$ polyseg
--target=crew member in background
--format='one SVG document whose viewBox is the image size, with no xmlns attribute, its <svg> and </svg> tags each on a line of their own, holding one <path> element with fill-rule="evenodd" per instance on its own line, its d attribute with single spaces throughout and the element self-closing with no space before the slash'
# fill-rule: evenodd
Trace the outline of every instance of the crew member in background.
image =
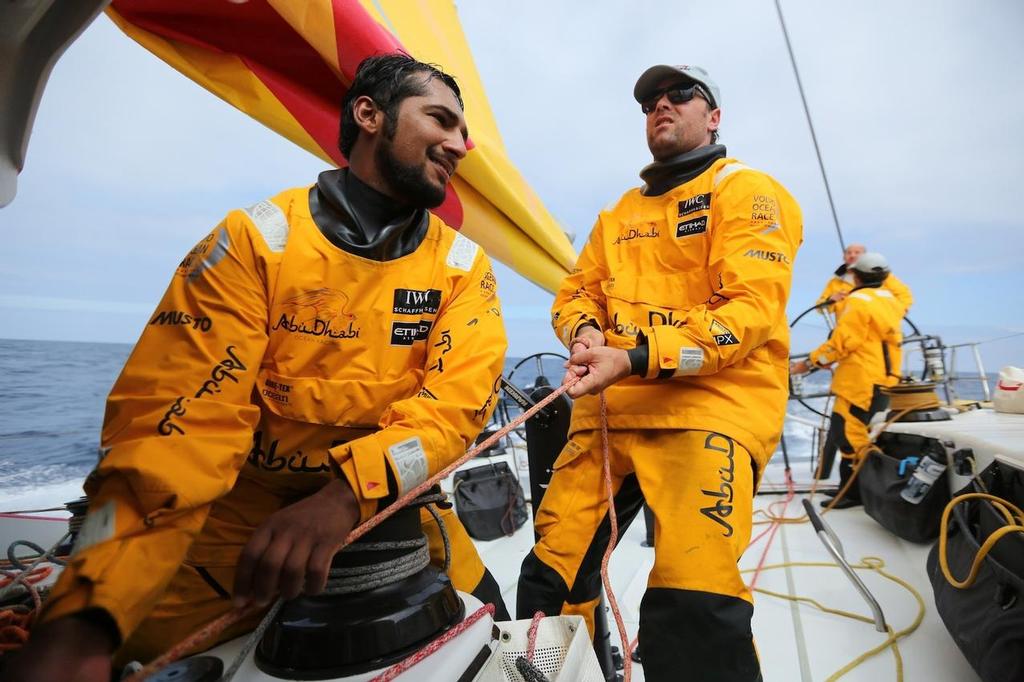
<svg viewBox="0 0 1024 682">
<path fill-rule="evenodd" d="M 608 509 L 602 465 L 600 391 L 606 389 L 612 479 L 617 513 L 624 529 L 640 507 L 641 490 L 655 517 L 655 562 L 640 609 L 639 650 L 647 680 L 679 680 L 681 675 L 703 681 L 753 682 L 761 677 L 751 632 L 752 598 L 736 565 L 750 538 L 753 497 L 760 474 L 780 438 L 787 398 L 788 330 L 785 314 L 793 262 L 802 238 L 801 210 L 786 189 L 770 176 L 727 157 L 725 146 L 715 144 L 721 115 L 719 90 L 702 67 L 660 65 L 643 72 L 633 91 L 646 118 L 647 143 L 655 160 L 640 172 L 645 186 L 627 191 L 611 209 L 601 212 L 573 273 L 563 281 L 552 309 L 554 331 L 572 353 L 566 378 L 583 376 L 569 392 L 575 399 L 568 443 L 559 457 L 536 520 L 539 541 L 523 563 L 518 590 L 518 617 L 529 617 L 533 612 L 582 614 L 592 630 L 600 593 L 599 565 L 609 539 Z"/>
<path fill-rule="evenodd" d="M 840 491 L 849 480 L 856 465 L 866 454 L 871 445 L 868 428 L 872 416 L 888 406 L 888 397 L 880 393 L 880 388 L 898 383 L 901 363 L 901 323 L 904 312 L 903 304 L 887 286 L 891 277 L 887 260 L 880 254 L 866 251 L 848 268 L 854 280 L 852 292 L 844 299 L 844 305 L 829 339 L 811 353 L 808 361 L 798 361 L 792 365 L 791 372 L 795 374 L 807 373 L 812 367 L 827 368 L 837 363 L 831 383 L 831 392 L 836 396 L 832 411 L 830 426 L 823 449 L 820 478 L 826 478 L 830 475 L 837 448 L 843 455 L 840 464 Z M 840 509 L 861 504 L 858 486 L 855 482 L 832 507 Z M 832 502 L 830 498 L 822 502 L 823 507 Z"/>
<path fill-rule="evenodd" d="M 489 258 L 473 243 L 426 211 L 441 204 L 457 164 L 465 155 L 467 134 L 460 91 L 452 77 L 402 54 L 364 60 L 343 102 L 339 145 L 351 166 L 322 173 L 314 186 L 289 190 L 244 210 L 234 210 L 186 256 L 109 396 L 102 438 L 102 459 L 86 482 L 91 509 L 74 555 L 47 602 L 40 625 L 19 661 L 6 672 L 7 680 L 109 680 L 112 652 L 120 661 L 151 659 L 198 627 L 236 607 L 322 591 L 332 556 L 354 526 L 464 453 L 492 412 L 506 344 Z M 445 514 L 453 546 L 452 582 L 505 614 L 499 591 L 454 513 Z M 424 524 L 436 562 L 443 551 L 433 522 Z M 259 621 L 259 612 L 221 636 L 233 638 Z"/>
<path fill-rule="evenodd" d="M 816 303 L 820 304 L 827 303 L 831 304 L 823 307 L 821 312 L 830 312 L 838 316 L 846 298 L 855 287 L 854 279 L 849 267 L 867 250 L 863 244 L 849 244 L 844 251 L 844 262 L 835 270 L 834 275 L 830 278 Z M 913 302 L 913 297 L 908 286 L 890 273 L 884 286 L 892 292 L 903 307 L 903 313 L 905 316 Z"/>
</svg>

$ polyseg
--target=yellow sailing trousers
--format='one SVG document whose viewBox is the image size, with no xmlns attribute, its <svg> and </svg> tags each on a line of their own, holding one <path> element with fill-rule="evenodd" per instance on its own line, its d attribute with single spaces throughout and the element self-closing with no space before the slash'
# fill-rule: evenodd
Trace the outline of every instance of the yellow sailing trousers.
<svg viewBox="0 0 1024 682">
<path fill-rule="evenodd" d="M 839 487 L 842 488 L 850 478 L 854 469 L 870 448 L 871 442 L 869 424 L 873 416 L 878 412 L 888 407 L 888 399 L 875 386 L 869 410 L 863 410 L 842 396 L 836 396 L 832 409 L 829 429 L 823 446 L 819 478 L 824 479 L 830 475 L 837 449 L 843 455 L 839 465 L 840 476 Z M 849 499 L 860 500 L 859 488 L 855 483 L 843 496 Z"/>
<path fill-rule="evenodd" d="M 238 556 L 254 529 L 248 526 L 211 518 L 163 595 L 154 608 L 127 640 L 115 656 L 116 665 L 123 665 L 133 660 L 150 661 L 201 627 L 231 610 L 230 592 L 233 586 Z M 473 543 L 452 509 L 438 509 L 451 543 L 452 562 L 448 574 L 457 590 L 473 594 L 486 603 L 496 603 L 496 619 L 508 620 L 497 584 L 481 561 Z M 428 539 L 432 563 L 443 567 L 444 548 L 436 522 L 428 512 L 421 510 L 423 530 Z M 264 616 L 259 611 L 228 629 L 210 646 L 232 639 L 252 630 Z"/>
<path fill-rule="evenodd" d="M 611 430 L 609 434 L 611 476 L 617 515 L 623 531 L 646 500 L 655 518 L 655 560 L 640 609 L 640 652 L 647 680 L 678 680 L 682 661 L 691 680 L 757 681 L 759 669 L 751 632 L 752 599 L 736 565 L 751 535 L 754 476 L 751 456 L 739 443 L 724 435 L 704 430 Z M 585 618 L 592 634 L 601 592 L 599 566 L 610 536 L 600 430 L 576 432 L 553 465 L 554 472 L 534 524 L 540 539 L 523 564 L 518 593 L 518 618 L 529 617 L 534 612 L 580 614 Z"/>
</svg>

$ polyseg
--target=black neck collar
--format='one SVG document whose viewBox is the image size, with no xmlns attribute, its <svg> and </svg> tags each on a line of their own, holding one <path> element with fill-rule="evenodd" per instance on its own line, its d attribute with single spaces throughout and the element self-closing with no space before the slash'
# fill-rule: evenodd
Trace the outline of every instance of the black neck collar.
<svg viewBox="0 0 1024 682">
<path fill-rule="evenodd" d="M 717 160 L 726 157 L 726 149 L 723 145 L 711 144 L 686 152 L 662 161 L 656 161 L 641 169 L 640 176 L 646 183 L 641 192 L 645 196 L 659 196 L 680 185 L 696 177 L 705 171 Z"/>
<path fill-rule="evenodd" d="M 425 236 L 429 221 L 427 210 L 407 205 L 379 192 L 365 183 L 347 168 L 322 172 L 309 193 L 310 213 L 316 225 L 329 240 L 343 250 L 365 258 L 381 261 L 392 260 L 414 252 Z"/>
</svg>

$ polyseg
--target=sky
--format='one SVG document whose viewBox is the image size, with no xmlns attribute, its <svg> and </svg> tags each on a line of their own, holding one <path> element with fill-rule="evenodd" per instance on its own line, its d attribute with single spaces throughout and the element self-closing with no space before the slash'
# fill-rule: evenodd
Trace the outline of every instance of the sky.
<svg viewBox="0 0 1024 682">
<path fill-rule="evenodd" d="M 916 296 L 911 318 L 922 328 L 950 341 L 983 340 L 1024 332 L 1021 195 L 1015 182 L 1024 166 L 1023 4 L 1017 0 L 829 3 L 782 0 L 785 14 L 845 238 L 882 252 Z M 0 211 L 0 337 L 125 342 L 137 339 L 181 256 L 229 210 L 313 181 L 325 164 L 226 105 L 159 61 L 100 16 L 57 63 L 42 99 L 15 202 Z M 796 260 L 790 317 L 812 304 L 840 258 L 839 245 L 774 5 L 770 0 L 580 2 L 459 0 L 459 14 L 509 155 L 554 216 L 583 244 L 599 209 L 639 182 L 638 172 L 649 160 L 641 113 L 630 92 L 642 70 L 655 63 L 697 63 L 708 69 L 723 91 L 722 140 L 731 155 L 780 179 L 804 208 L 805 242 Z M 513 355 L 560 349 L 546 322 L 551 296 L 504 267 L 496 268 Z M 983 345 L 989 369 L 1024 360 L 1024 336 Z M 825 330 L 809 323 L 795 333 L 794 351 L 811 349 Z"/>
</svg>

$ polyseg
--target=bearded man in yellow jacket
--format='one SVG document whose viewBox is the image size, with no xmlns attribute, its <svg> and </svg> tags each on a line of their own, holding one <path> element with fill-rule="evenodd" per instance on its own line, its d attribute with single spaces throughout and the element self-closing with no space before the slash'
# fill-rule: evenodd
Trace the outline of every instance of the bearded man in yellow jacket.
<svg viewBox="0 0 1024 682">
<path fill-rule="evenodd" d="M 563 281 L 552 309 L 554 330 L 571 352 L 567 377 L 583 377 L 569 392 L 574 399 L 569 441 L 553 466 L 554 473 L 534 523 L 540 539 L 523 564 L 516 607 L 520 618 L 538 611 L 583 614 L 592 630 L 600 594 L 599 563 L 609 540 L 608 506 L 603 475 L 599 391 L 606 391 L 612 481 L 618 518 L 625 528 L 646 498 L 655 518 L 655 562 L 640 609 L 639 647 L 646 679 L 752 682 L 761 676 L 751 632 L 752 598 L 736 565 L 749 540 L 756 483 L 779 439 L 787 400 L 788 328 L 785 315 L 794 258 L 803 236 L 800 209 L 790 193 L 772 177 L 728 157 L 723 146 L 715 144 L 721 114 L 719 89 L 700 67 L 659 65 L 641 75 L 633 92 L 646 118 L 647 141 L 655 161 L 640 172 L 645 185 L 628 191 L 610 208 L 601 212 L 573 273 Z"/>
<path fill-rule="evenodd" d="M 838 317 L 845 303 L 845 299 L 855 288 L 854 274 L 851 267 L 866 250 L 864 244 L 849 244 L 844 250 L 844 262 L 835 271 L 833 275 L 829 280 L 818 299 L 817 304 L 822 305 L 822 313 L 829 312 Z M 909 287 L 890 272 L 885 282 L 885 288 L 891 291 L 903 307 L 903 313 L 905 316 L 913 302 L 913 297 Z"/>
<path fill-rule="evenodd" d="M 819 477 L 826 478 L 830 475 L 837 448 L 844 455 L 840 463 L 840 490 L 849 482 L 855 466 L 866 454 L 871 445 L 868 426 L 873 416 L 888 406 L 888 398 L 880 392 L 880 388 L 897 384 L 900 378 L 903 304 L 887 286 L 890 277 L 888 261 L 880 254 L 866 251 L 849 267 L 854 279 L 854 288 L 846 298 L 835 328 L 827 341 L 810 353 L 809 360 L 794 363 L 790 369 L 794 374 L 805 373 L 813 367 L 825 368 L 836 364 L 830 390 L 836 396 L 830 420 L 830 426 L 823 448 Z M 841 509 L 855 506 L 861 503 L 856 481 L 832 507 Z M 831 503 L 829 499 L 822 502 L 823 507 Z"/>
<path fill-rule="evenodd" d="M 506 344 L 489 258 L 473 243 L 426 211 L 442 203 L 450 177 L 466 152 L 467 130 L 458 86 L 449 75 L 401 54 L 364 60 L 343 102 L 340 145 L 350 167 L 322 173 L 314 186 L 289 190 L 227 217 L 185 257 L 110 394 L 102 436 L 102 459 L 85 484 L 91 507 L 75 553 L 48 600 L 40 626 L 8 680 L 108 680 L 111 654 L 120 645 L 118 659 L 151 659 L 201 625 L 237 607 L 322 592 L 333 555 L 354 526 L 464 453 L 492 412 Z M 456 587 L 494 604 L 507 619 L 498 589 L 453 513 L 447 513 L 454 560 L 449 573 Z M 433 524 L 424 526 L 435 562 L 443 552 Z M 222 636 L 234 637 L 260 620 L 259 611 Z"/>
</svg>

